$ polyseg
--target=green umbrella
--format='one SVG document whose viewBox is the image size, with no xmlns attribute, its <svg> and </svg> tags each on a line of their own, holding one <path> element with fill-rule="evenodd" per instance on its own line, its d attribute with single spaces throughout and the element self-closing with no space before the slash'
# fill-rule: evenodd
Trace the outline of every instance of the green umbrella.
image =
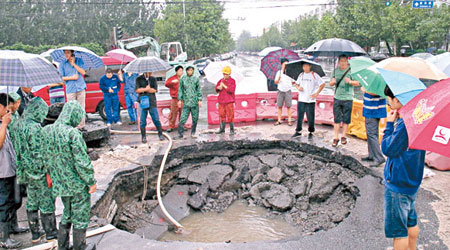
<svg viewBox="0 0 450 250">
<path fill-rule="evenodd" d="M 378 71 L 374 66 L 377 63 L 366 57 L 355 57 L 349 61 L 351 69 L 351 76 L 356 80 L 360 82 L 361 86 L 365 88 L 367 92 L 375 94 L 380 96 L 385 97 L 384 92 L 385 87 L 386 83 Z"/>
<path fill-rule="evenodd" d="M 200 77 L 200 74 L 196 66 L 191 64 L 178 64 L 182 66 L 183 66 L 184 70 L 184 74 L 188 74 L 186 73 L 186 69 L 189 65 L 190 66 L 194 67 L 194 76 L 199 77 Z M 166 79 L 168 79 L 176 74 L 175 69 L 178 65 L 174 65 L 171 69 L 166 72 Z"/>
</svg>

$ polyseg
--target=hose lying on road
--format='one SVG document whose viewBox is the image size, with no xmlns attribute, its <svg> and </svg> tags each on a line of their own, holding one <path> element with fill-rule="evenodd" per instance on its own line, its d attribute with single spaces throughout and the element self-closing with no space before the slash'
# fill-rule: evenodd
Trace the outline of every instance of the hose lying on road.
<svg viewBox="0 0 450 250">
<path fill-rule="evenodd" d="M 164 154 L 160 167 L 158 175 L 157 184 L 157 200 L 160 207 L 165 216 L 169 219 L 170 222 L 176 226 L 178 230 L 182 230 L 183 226 L 178 222 L 169 214 L 164 205 L 162 201 L 160 189 L 161 187 L 161 182 L 162 176 L 164 169 L 168 156 L 169 153 L 173 145 L 173 141 L 169 134 L 165 132 L 163 132 L 163 136 L 167 138 L 169 142 L 168 146 Z M 113 134 L 140 134 L 140 131 L 127 131 L 111 130 L 109 131 Z M 151 131 L 152 132 L 147 132 L 147 134 L 157 134 L 156 130 L 155 132 Z M 145 184 L 144 187 L 146 186 Z"/>
</svg>

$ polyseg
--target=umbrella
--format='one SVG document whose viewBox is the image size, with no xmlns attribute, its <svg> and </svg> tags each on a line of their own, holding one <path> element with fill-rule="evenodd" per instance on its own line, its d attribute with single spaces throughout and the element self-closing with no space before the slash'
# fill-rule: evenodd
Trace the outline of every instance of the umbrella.
<svg viewBox="0 0 450 250">
<path fill-rule="evenodd" d="M 432 54 L 428 53 L 417 53 L 410 56 L 410 57 L 423 59 L 426 60 L 429 58 L 435 57 Z"/>
<path fill-rule="evenodd" d="M 124 49 L 116 49 L 106 52 L 106 55 L 117 60 L 122 62 L 123 63 L 127 63 L 137 59 L 136 55 L 132 52 Z"/>
<path fill-rule="evenodd" d="M 386 83 L 376 68 L 370 67 L 377 64 L 369 58 L 365 57 L 355 57 L 350 60 L 349 61 L 351 69 L 351 75 L 354 79 L 359 81 L 364 88 L 365 88 L 367 92 L 375 94 L 384 97 L 384 91 Z"/>
<path fill-rule="evenodd" d="M 409 145 L 410 148 L 430 151 L 450 157 L 450 146 L 449 142 L 450 138 L 450 79 L 447 79 L 434 84 L 423 91 L 400 109 L 400 113 L 402 116 L 407 129 Z"/>
<path fill-rule="evenodd" d="M 413 76 L 417 78 L 424 79 L 439 80 L 448 78 L 449 77 L 440 70 L 433 64 L 424 60 L 419 58 L 407 57 L 391 57 L 380 62 L 373 66 L 375 68 L 380 68 L 400 72 Z"/>
<path fill-rule="evenodd" d="M 127 64 L 127 65 L 124 69 L 124 71 L 129 72 L 141 74 L 147 72 L 151 72 L 166 71 L 172 67 L 168 64 L 168 63 L 161 59 L 157 57 L 153 56 L 146 56 L 148 57 L 144 57 L 138 58 Z"/>
<path fill-rule="evenodd" d="M 200 77 L 200 73 L 195 65 L 190 64 L 184 65 L 179 64 L 182 66 L 183 66 L 184 72 L 184 74 L 188 74 L 186 73 L 186 69 L 188 66 L 192 66 L 194 69 L 194 73 L 193 75 L 197 77 Z M 175 69 L 178 65 L 174 65 L 170 70 L 166 72 L 166 79 L 168 79 L 176 74 Z"/>
<path fill-rule="evenodd" d="M 47 60 L 39 55 L 31 54 L 20 51 L 0 51 L 0 85 L 7 86 L 30 87 L 47 84 L 62 82 L 62 79 L 57 69 Z"/>
<path fill-rule="evenodd" d="M 385 81 L 395 96 L 400 102 L 403 105 L 405 105 L 413 98 L 418 94 L 423 91 L 426 87 L 423 82 L 422 82 L 417 78 L 413 76 L 404 73 L 387 70 L 378 68 L 378 70 Z"/>
<path fill-rule="evenodd" d="M 445 53 L 438 55 L 435 56 L 431 58 L 427 59 L 427 61 L 432 63 L 436 65 L 436 67 L 442 71 L 448 76 L 450 76 L 450 52 L 445 52 Z"/>
<path fill-rule="evenodd" d="M 225 66 L 229 66 L 231 69 L 231 74 L 230 76 L 237 82 L 235 83 L 242 82 L 244 78 L 244 77 L 240 72 L 235 65 L 230 63 L 226 61 L 222 61 L 218 62 L 212 62 L 208 64 L 204 70 L 205 75 L 208 81 L 214 84 L 215 84 L 224 77 L 222 71 Z"/>
<path fill-rule="evenodd" d="M 269 53 L 275 51 L 283 49 L 280 47 L 268 47 L 266 48 L 265 48 L 258 53 L 258 56 L 263 57 L 267 56 Z"/>
<path fill-rule="evenodd" d="M 315 62 L 306 59 L 302 59 L 300 60 L 299 60 L 287 63 L 286 68 L 286 75 L 287 75 L 293 79 L 297 79 L 299 75 L 303 72 L 303 68 L 302 67 L 304 63 L 309 63 L 311 66 L 311 71 L 315 72 L 316 73 L 321 77 L 325 76 L 325 74 L 323 70 L 321 65 Z"/>
<path fill-rule="evenodd" d="M 345 39 L 335 38 L 321 40 L 315 43 L 305 50 L 304 54 L 309 54 L 315 56 L 324 56 L 335 57 L 344 54 L 348 56 L 359 56 L 367 54 L 360 46 L 353 42 Z"/>
<path fill-rule="evenodd" d="M 290 50 L 284 49 L 283 49 L 271 52 L 261 60 L 261 64 L 260 69 L 265 75 L 268 79 L 273 80 L 275 79 L 276 74 L 281 68 L 280 60 L 281 58 L 285 58 L 289 60 L 289 61 L 293 61 L 300 60 L 300 58 L 297 53 L 294 52 Z"/>
<path fill-rule="evenodd" d="M 75 55 L 75 58 L 81 58 L 86 68 L 86 69 L 95 68 L 99 68 L 104 66 L 103 62 L 100 57 L 90 50 L 87 49 L 82 47 L 76 46 L 66 46 L 54 50 L 50 54 L 54 61 L 61 63 L 65 61 L 66 61 L 66 59 L 64 53 L 65 50 L 73 50 Z"/>
</svg>

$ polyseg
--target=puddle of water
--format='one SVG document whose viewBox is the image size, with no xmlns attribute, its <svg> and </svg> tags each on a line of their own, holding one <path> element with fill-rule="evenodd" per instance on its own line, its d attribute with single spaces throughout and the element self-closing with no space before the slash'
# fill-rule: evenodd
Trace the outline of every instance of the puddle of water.
<svg viewBox="0 0 450 250">
<path fill-rule="evenodd" d="M 206 213 L 196 212 L 181 220 L 181 223 L 189 233 L 181 235 L 170 232 L 164 233 L 159 240 L 162 241 L 179 241 L 202 242 L 224 242 L 228 241 L 235 242 L 247 242 L 269 240 L 280 240 L 296 234 L 298 230 L 289 224 L 281 218 L 266 218 L 267 211 L 263 208 L 259 207 L 250 207 L 242 201 L 236 201 L 223 213 L 210 212 Z"/>
</svg>

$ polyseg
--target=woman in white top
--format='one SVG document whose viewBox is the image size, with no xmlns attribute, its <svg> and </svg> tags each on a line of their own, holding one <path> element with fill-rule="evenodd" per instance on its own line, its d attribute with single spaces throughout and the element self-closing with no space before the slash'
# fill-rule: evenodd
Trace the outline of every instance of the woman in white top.
<svg viewBox="0 0 450 250">
<path fill-rule="evenodd" d="M 315 105 L 316 99 L 325 86 L 325 83 L 319 75 L 311 70 L 311 64 L 305 62 L 302 66 L 303 72 L 298 76 L 296 87 L 299 91 L 298 100 L 298 104 L 297 113 L 298 111 L 297 127 L 295 133 L 293 137 L 301 136 L 302 124 L 305 112 L 307 117 L 308 123 L 308 130 L 309 132 L 308 139 L 312 139 L 313 134 L 312 134 L 315 130 L 314 124 L 315 120 Z"/>
</svg>

